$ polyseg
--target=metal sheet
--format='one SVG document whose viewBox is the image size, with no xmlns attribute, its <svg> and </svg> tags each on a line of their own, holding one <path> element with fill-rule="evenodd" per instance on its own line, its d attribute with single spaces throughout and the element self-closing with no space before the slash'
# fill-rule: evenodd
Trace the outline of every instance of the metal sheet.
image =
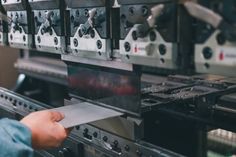
<svg viewBox="0 0 236 157">
<path fill-rule="evenodd" d="M 139 115 L 141 110 L 140 97 L 140 75 L 139 71 L 131 72 L 122 70 L 118 70 L 87 65 L 78 64 L 74 64 L 68 63 L 68 78 L 70 90 L 70 94 L 87 99 L 103 103 L 113 108 L 117 108 L 127 113 L 135 115 Z"/>
<path fill-rule="evenodd" d="M 55 111 L 63 113 L 65 116 L 65 117 L 62 121 L 58 122 L 63 125 L 66 128 L 70 128 L 75 126 L 92 122 L 96 121 L 113 117 L 121 116 L 122 114 L 122 113 L 109 109 L 103 107 L 97 106 L 87 102 L 83 102 L 85 103 L 80 103 L 78 104 L 61 107 L 52 109 L 52 111 Z"/>
</svg>

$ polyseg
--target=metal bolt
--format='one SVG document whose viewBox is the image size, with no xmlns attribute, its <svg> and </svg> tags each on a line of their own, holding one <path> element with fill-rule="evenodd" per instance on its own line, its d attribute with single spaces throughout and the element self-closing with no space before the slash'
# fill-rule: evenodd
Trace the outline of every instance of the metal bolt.
<svg viewBox="0 0 236 157">
<path fill-rule="evenodd" d="M 92 30 L 90 30 L 90 34 L 91 38 L 94 38 L 95 36 L 95 32 L 92 28 Z"/>
<path fill-rule="evenodd" d="M 137 40 L 138 39 L 137 34 L 137 33 L 138 32 L 134 31 L 133 30 L 132 35 L 133 40 Z"/>
<path fill-rule="evenodd" d="M 75 38 L 73 41 L 75 47 L 79 46 L 78 45 L 78 40 Z"/>
<path fill-rule="evenodd" d="M 89 17 L 89 13 L 88 9 L 85 9 L 84 11 L 84 15 L 87 17 Z"/>
<path fill-rule="evenodd" d="M 56 45 L 58 45 L 58 40 L 56 36 L 54 39 L 55 46 Z"/>
<path fill-rule="evenodd" d="M 204 64 L 204 65 L 206 69 L 209 69 L 210 67 L 211 66 L 207 63 Z"/>
<path fill-rule="evenodd" d="M 10 38 L 12 41 L 13 39 L 13 35 L 11 33 Z"/>
<path fill-rule="evenodd" d="M 107 142 L 108 140 L 107 136 L 104 136 L 103 139 L 103 141 Z"/>
<path fill-rule="evenodd" d="M 88 130 L 89 131 L 86 127 L 84 130 L 84 134 L 88 134 Z"/>
<path fill-rule="evenodd" d="M 79 37 L 82 37 L 83 35 L 82 30 L 80 28 L 78 32 Z"/>
<path fill-rule="evenodd" d="M 124 149 L 127 151 L 131 150 L 130 149 L 129 145 L 125 145 Z"/>
<path fill-rule="evenodd" d="M 150 39 L 151 41 L 155 41 L 156 39 L 156 35 L 154 31 L 151 31 L 150 34 Z"/>
<path fill-rule="evenodd" d="M 27 36 L 23 35 L 23 41 L 26 41 L 26 37 Z"/>
<path fill-rule="evenodd" d="M 22 33 L 22 28 L 19 28 L 19 32 Z"/>
<path fill-rule="evenodd" d="M 74 23 L 74 16 L 72 14 L 71 19 L 71 23 Z"/>
<path fill-rule="evenodd" d="M 79 10 L 76 10 L 76 16 L 79 17 L 80 15 L 80 14 Z"/>
<path fill-rule="evenodd" d="M 205 59 L 210 59 L 213 55 L 213 50 L 209 47 L 205 47 L 202 52 L 203 55 Z"/>
<path fill-rule="evenodd" d="M 98 135 L 97 132 L 94 132 L 93 135 L 93 137 L 97 138 Z"/>
<path fill-rule="evenodd" d="M 140 150 L 136 150 L 136 154 L 141 157 L 142 156 L 142 152 Z"/>
<path fill-rule="evenodd" d="M 41 34 L 42 36 L 45 32 L 45 28 L 42 28 L 41 30 Z"/>
<path fill-rule="evenodd" d="M 135 13 L 134 9 L 135 11 L 134 7 L 130 7 L 129 10 L 130 15 L 134 15 L 134 11 Z"/>
<path fill-rule="evenodd" d="M 39 18 L 40 16 L 41 18 L 41 14 L 42 15 L 40 11 L 38 13 Z"/>
<path fill-rule="evenodd" d="M 37 38 L 38 43 L 42 42 L 41 41 L 41 39 L 39 35 Z"/>
<path fill-rule="evenodd" d="M 148 15 L 148 11 L 149 12 L 147 7 L 145 6 L 143 6 L 142 9 L 142 14 L 144 17 Z"/>
<path fill-rule="evenodd" d="M 51 29 L 53 28 L 49 29 L 49 33 L 51 37 L 53 34 L 53 30 Z"/>
<path fill-rule="evenodd" d="M 98 39 L 96 44 L 98 49 L 101 49 L 102 47 L 102 42 L 99 40 Z"/>
<path fill-rule="evenodd" d="M 226 39 L 224 35 L 225 34 L 219 33 L 216 37 L 217 42 L 220 46 L 221 45 L 225 44 L 226 40 Z"/>
<path fill-rule="evenodd" d="M 124 47 L 126 52 L 129 52 L 131 49 L 130 43 L 129 42 L 125 42 Z"/>
<path fill-rule="evenodd" d="M 159 52 L 161 55 L 165 55 L 166 53 L 166 46 L 164 44 L 160 44 L 159 47 Z"/>
<path fill-rule="evenodd" d="M 113 143 L 116 148 L 118 145 L 118 141 L 116 139 Z"/>
<path fill-rule="evenodd" d="M 163 65 L 165 63 L 165 59 L 161 58 L 160 60 Z"/>
</svg>

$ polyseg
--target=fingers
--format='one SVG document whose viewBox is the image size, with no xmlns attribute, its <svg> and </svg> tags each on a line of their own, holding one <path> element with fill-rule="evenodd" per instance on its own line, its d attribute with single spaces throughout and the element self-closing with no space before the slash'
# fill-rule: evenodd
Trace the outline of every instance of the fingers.
<svg viewBox="0 0 236 157">
<path fill-rule="evenodd" d="M 55 123 L 57 131 L 57 136 L 59 141 L 64 141 L 67 137 L 69 135 L 69 131 L 63 127 L 60 123 Z"/>
<path fill-rule="evenodd" d="M 52 111 L 50 112 L 51 114 L 51 119 L 56 122 L 58 122 L 62 120 L 63 118 L 64 120 L 64 115 L 63 114 L 59 112 Z"/>
<path fill-rule="evenodd" d="M 65 129 L 65 130 L 68 136 L 70 133 L 73 129 L 74 128 L 67 128 L 69 129 Z"/>
</svg>

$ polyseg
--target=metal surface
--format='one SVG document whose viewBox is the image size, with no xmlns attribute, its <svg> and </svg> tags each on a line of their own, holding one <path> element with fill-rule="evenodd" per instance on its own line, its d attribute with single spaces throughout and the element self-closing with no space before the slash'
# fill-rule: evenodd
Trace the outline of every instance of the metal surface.
<svg viewBox="0 0 236 157">
<path fill-rule="evenodd" d="M 73 129 L 72 133 L 66 141 L 58 148 L 51 150 L 44 151 L 44 150 L 35 152 L 37 157 L 49 157 L 58 156 L 58 154 L 70 155 L 67 157 L 99 157 L 102 155 L 112 157 L 118 156 L 123 157 L 130 157 L 128 156 L 136 157 L 140 157 L 140 153 L 144 156 L 154 156 L 177 157 L 183 157 L 183 156 L 159 147 L 153 145 L 149 143 L 143 141 L 129 140 L 118 135 L 111 133 L 107 131 L 102 128 L 97 128 L 92 125 L 85 124 L 80 126 Z M 5 111 L 3 112 L 10 112 L 8 116 L 14 116 L 11 118 L 15 118 L 19 119 L 33 111 L 38 110 L 42 110 L 50 108 L 50 106 L 37 102 L 5 89 L 1 88 L 0 91 L 0 103 L 4 102 L 4 106 L 0 105 L 0 109 L 4 108 Z"/>
<path fill-rule="evenodd" d="M 14 0 L 8 1 L 1 0 L 2 4 L 7 13 L 7 17 L 9 18 L 8 23 L 8 42 L 11 47 L 18 48 L 28 49 L 33 48 L 34 40 L 32 35 L 33 31 L 32 24 L 32 14 L 27 1 L 23 0 L 17 1 Z"/>
<path fill-rule="evenodd" d="M 106 60 L 112 60 L 112 52 L 113 48 L 112 43 L 111 21 L 112 17 L 110 11 L 111 2 L 109 0 L 97 1 L 93 1 L 75 0 L 67 0 L 66 3 L 68 6 L 68 10 L 69 14 L 68 19 L 68 27 L 71 27 L 68 31 L 69 37 L 68 47 L 71 48 L 67 51 L 70 53 L 69 55 L 77 56 L 85 58 L 92 58 Z M 63 54 L 66 55 L 68 54 Z"/>
<path fill-rule="evenodd" d="M 175 3 L 168 3 L 158 2 L 151 4 L 146 4 L 146 1 L 141 4 L 135 2 L 128 4 L 121 2 L 120 13 L 120 42 L 119 47 L 121 58 L 124 62 L 136 64 L 169 69 L 173 69 L 177 68 L 177 64 L 176 59 L 178 53 L 177 40 L 177 30 L 175 26 L 177 26 L 177 18 L 176 14 L 177 10 L 177 7 Z"/>
<path fill-rule="evenodd" d="M 211 0 L 207 1 L 199 1 L 200 8 L 204 8 L 206 10 L 211 14 L 219 19 L 212 21 L 213 18 L 208 18 L 209 15 L 204 17 L 211 21 L 203 20 L 197 20 L 195 30 L 196 34 L 195 35 L 195 63 L 197 72 L 215 74 L 229 76 L 235 76 L 234 70 L 236 65 L 235 60 L 236 57 L 234 52 L 236 46 L 235 41 L 236 39 L 235 34 L 235 30 L 236 30 L 234 26 L 236 21 L 235 16 L 234 8 L 232 6 L 235 2 L 231 0 L 227 1 L 218 1 Z M 200 16 L 202 12 L 197 11 L 196 16 Z M 222 7 L 213 7 L 217 5 Z"/>
<path fill-rule="evenodd" d="M 140 114 L 140 77 L 139 73 L 126 71 L 116 70 L 118 71 L 112 71 L 108 68 L 96 67 L 89 67 L 80 65 L 68 64 L 69 85 L 71 93 L 84 98 L 98 101 L 106 104 L 111 107 L 116 107 L 125 110 L 134 114 Z"/>
<path fill-rule="evenodd" d="M 42 79 L 47 81 L 54 82 L 65 85 L 68 85 L 67 78 L 67 68 L 66 64 L 59 60 L 55 59 L 51 59 L 43 57 L 30 57 L 26 59 L 18 59 L 16 63 L 15 62 L 15 66 L 21 73 L 26 74 L 29 76 L 30 76 Z"/>
<path fill-rule="evenodd" d="M 95 59 L 81 58 L 81 57 L 68 54 L 66 55 L 62 55 L 62 60 L 71 62 L 76 63 L 80 63 L 88 65 L 92 65 L 97 66 L 111 68 L 116 69 L 129 71 L 133 71 L 133 65 L 131 64 L 125 63 L 118 59 L 110 61 L 99 60 Z"/>
<path fill-rule="evenodd" d="M 96 105 L 86 102 L 83 103 L 75 104 L 57 108 L 52 109 L 52 111 L 57 111 L 63 114 L 64 114 L 65 118 L 61 121 L 59 123 L 63 125 L 65 128 L 69 128 L 83 124 L 105 119 L 114 117 L 121 116 L 122 114 L 122 113 L 109 109 L 103 108 L 105 107 L 100 107 Z"/>
<path fill-rule="evenodd" d="M 35 45 L 37 50 L 45 52 L 61 54 L 62 53 L 66 50 L 66 46 L 65 27 L 64 28 L 65 21 L 64 16 L 65 6 L 64 1 L 56 0 L 39 0 L 35 1 L 31 0 L 33 1 L 29 1 L 29 3 L 33 11 L 34 17 L 34 29 Z"/>
</svg>

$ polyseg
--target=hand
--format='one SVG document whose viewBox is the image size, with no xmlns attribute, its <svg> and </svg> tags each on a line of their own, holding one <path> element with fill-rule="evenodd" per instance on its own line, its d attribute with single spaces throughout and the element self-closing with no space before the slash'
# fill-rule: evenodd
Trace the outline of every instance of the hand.
<svg viewBox="0 0 236 157">
<path fill-rule="evenodd" d="M 32 113 L 27 116 L 20 121 L 22 123 L 28 127 L 29 127 L 32 133 L 32 147 L 35 149 L 44 149 L 61 146 L 59 145 L 65 140 L 69 133 L 69 130 L 65 129 L 61 124 L 57 123 L 58 122 L 64 118 L 64 117 L 65 116 L 58 112 L 54 112 L 45 110 L 46 111 L 41 111 Z"/>
</svg>

